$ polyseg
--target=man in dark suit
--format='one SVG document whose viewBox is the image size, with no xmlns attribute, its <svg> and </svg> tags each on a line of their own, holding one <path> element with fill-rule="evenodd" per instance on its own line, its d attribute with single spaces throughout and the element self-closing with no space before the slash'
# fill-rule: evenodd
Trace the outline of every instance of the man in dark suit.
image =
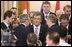
<svg viewBox="0 0 72 47">
<path fill-rule="evenodd" d="M 31 25 L 29 26 L 31 31 L 36 34 L 37 38 L 43 42 L 45 42 L 46 29 L 46 27 L 45 26 L 41 24 L 42 20 L 42 16 L 41 18 L 42 14 L 39 12 L 35 12 L 33 19 L 33 25 Z"/>
<path fill-rule="evenodd" d="M 4 15 L 4 19 L 2 23 L 1 22 L 1 26 L 2 30 L 7 30 L 5 29 L 9 28 L 11 22 L 12 23 L 14 20 L 15 16 L 13 12 L 8 10 L 9 11 L 6 11 Z"/>
<path fill-rule="evenodd" d="M 19 19 L 21 24 L 16 28 L 14 30 L 14 34 L 17 38 L 16 46 L 26 46 L 26 42 L 27 36 L 30 32 L 30 30 L 27 26 L 29 25 L 29 19 L 27 14 L 24 14 L 20 16 Z"/>
<path fill-rule="evenodd" d="M 70 30 L 71 27 L 68 16 L 67 14 L 62 14 L 60 18 L 61 24 L 61 26 L 65 27 L 67 30 L 67 34 L 69 39 L 71 39 L 71 28 Z"/>
<path fill-rule="evenodd" d="M 48 27 L 47 32 L 53 31 L 57 31 L 55 30 L 59 27 L 58 26 L 56 23 L 57 19 L 55 15 L 51 14 L 50 15 L 52 16 L 48 16 L 46 20 L 47 24 Z"/>
<path fill-rule="evenodd" d="M 13 23 L 15 16 L 13 12 L 8 10 L 8 12 L 7 10 L 4 14 L 4 19 L 2 23 L 1 24 L 1 28 L 3 31 L 3 33 L 1 37 L 3 38 L 3 40 L 4 46 L 11 46 L 12 45 L 11 41 L 12 43 L 12 29 L 9 27 L 11 27 L 10 24 Z M 6 34 L 8 35 L 5 35 Z M 7 45 L 7 44 L 8 44 L 9 45 Z"/>
<path fill-rule="evenodd" d="M 43 1 L 42 7 L 43 9 L 43 13 L 42 16 L 43 14 L 42 19 L 43 19 L 42 24 L 45 25 L 46 25 L 46 21 L 45 21 L 48 15 L 49 16 L 51 14 L 57 15 L 55 13 L 51 12 L 50 11 L 51 6 L 50 2 L 46 1 L 44 2 Z"/>
</svg>

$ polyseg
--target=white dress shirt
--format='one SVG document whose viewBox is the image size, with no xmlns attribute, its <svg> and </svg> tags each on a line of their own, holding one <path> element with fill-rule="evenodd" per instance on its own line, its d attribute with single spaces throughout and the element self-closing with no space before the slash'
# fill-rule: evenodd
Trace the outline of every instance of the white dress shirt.
<svg viewBox="0 0 72 47">
<path fill-rule="evenodd" d="M 46 15 L 49 16 L 50 12 L 47 14 L 44 13 L 44 17 L 46 21 Z"/>
<path fill-rule="evenodd" d="M 39 36 L 41 24 L 37 27 L 34 25 L 33 24 L 34 30 L 34 34 L 36 30 L 36 28 L 38 28 L 37 32 L 38 30 L 38 36 Z"/>
<path fill-rule="evenodd" d="M 8 29 L 9 25 L 10 24 L 8 24 L 4 21 L 3 22 L 6 26 Z"/>
<path fill-rule="evenodd" d="M 60 39 L 59 45 L 62 46 L 71 46 L 71 45 L 65 42 L 65 40 Z"/>
<path fill-rule="evenodd" d="M 69 23 L 66 27 L 67 31 L 69 27 Z"/>
<path fill-rule="evenodd" d="M 61 23 L 59 20 L 58 23 L 59 27 Z"/>
</svg>

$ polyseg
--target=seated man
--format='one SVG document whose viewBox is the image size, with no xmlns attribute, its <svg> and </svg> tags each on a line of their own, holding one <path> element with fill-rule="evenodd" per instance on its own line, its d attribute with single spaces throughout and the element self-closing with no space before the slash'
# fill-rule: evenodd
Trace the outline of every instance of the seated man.
<svg viewBox="0 0 72 47">
<path fill-rule="evenodd" d="M 51 32 L 47 33 L 46 40 L 46 46 L 59 46 L 59 43 L 60 37 L 58 33 L 54 31 L 49 31 Z"/>
</svg>

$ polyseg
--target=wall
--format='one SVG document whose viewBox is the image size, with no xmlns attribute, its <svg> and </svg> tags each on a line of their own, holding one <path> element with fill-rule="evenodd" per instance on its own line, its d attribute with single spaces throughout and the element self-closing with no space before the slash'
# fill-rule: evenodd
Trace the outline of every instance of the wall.
<svg viewBox="0 0 72 47">
<path fill-rule="evenodd" d="M 42 3 L 42 1 L 30 1 L 30 11 L 40 11 Z M 60 9 L 62 10 L 65 5 L 71 5 L 71 1 L 60 1 Z M 51 11 L 54 12 L 55 12 L 55 9 L 56 1 L 49 1 L 51 4 Z"/>
</svg>

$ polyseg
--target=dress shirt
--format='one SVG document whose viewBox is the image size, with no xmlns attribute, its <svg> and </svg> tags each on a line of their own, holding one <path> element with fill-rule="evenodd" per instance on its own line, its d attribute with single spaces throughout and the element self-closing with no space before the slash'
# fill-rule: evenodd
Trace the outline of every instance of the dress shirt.
<svg viewBox="0 0 72 47">
<path fill-rule="evenodd" d="M 40 25 L 37 27 L 34 25 L 33 24 L 34 30 L 34 34 L 36 30 L 36 28 L 39 28 L 37 29 L 38 33 L 38 37 L 40 32 L 40 26 L 42 25 Z"/>
</svg>

